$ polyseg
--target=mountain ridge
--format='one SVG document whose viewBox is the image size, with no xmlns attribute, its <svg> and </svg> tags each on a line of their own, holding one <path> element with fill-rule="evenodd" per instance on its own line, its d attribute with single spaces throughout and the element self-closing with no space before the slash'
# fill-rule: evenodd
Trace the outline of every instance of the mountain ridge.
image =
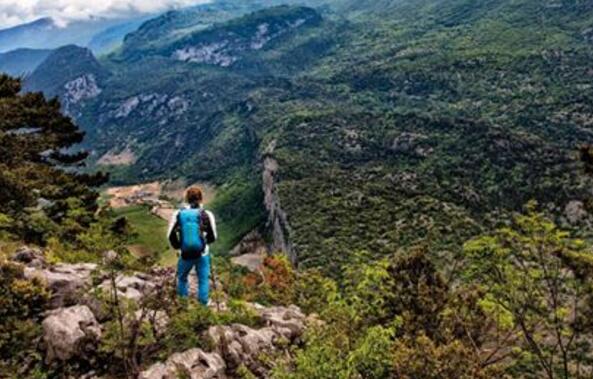
<svg viewBox="0 0 593 379">
<path fill-rule="evenodd" d="M 20 77 L 26 76 L 31 73 L 48 57 L 52 50 L 21 48 L 4 53 L 0 53 L 0 72 L 4 72 L 10 75 Z"/>
</svg>

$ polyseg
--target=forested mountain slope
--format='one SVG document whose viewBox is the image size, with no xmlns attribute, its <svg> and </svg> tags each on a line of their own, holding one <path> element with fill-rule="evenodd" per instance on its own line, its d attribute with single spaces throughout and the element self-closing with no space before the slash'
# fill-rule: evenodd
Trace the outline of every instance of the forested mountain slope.
<svg viewBox="0 0 593 379">
<path fill-rule="evenodd" d="M 353 251 L 364 249 L 376 254 L 389 254 L 403 246 L 422 244 L 444 259 L 459 250 L 462 242 L 484 229 L 488 229 L 534 198 L 564 222 L 565 208 L 579 210 L 575 223 L 584 218 L 579 202 L 589 194 L 590 182 L 580 176 L 574 157 L 577 144 L 591 139 L 591 72 L 593 11 L 587 2 L 522 0 L 456 1 L 308 1 L 310 8 L 297 6 L 272 7 L 235 18 L 237 2 L 228 2 L 230 10 L 208 19 L 204 14 L 172 13 L 145 23 L 137 32 L 128 36 L 121 50 L 100 61 L 101 68 L 110 74 L 97 86 L 100 93 L 79 103 L 72 113 L 87 132 L 96 158 L 131 151 L 135 156 L 128 166 L 113 168 L 116 182 L 181 176 L 218 183 L 237 199 L 222 217 L 240 218 L 266 206 L 272 246 L 289 251 L 302 266 L 322 266 L 328 269 L 347 259 Z M 237 236 L 265 223 L 257 216 L 242 224 Z"/>
<path fill-rule="evenodd" d="M 518 209 L 531 197 L 539 200 L 559 215 L 571 199 L 580 199 L 588 190 L 572 163 L 576 144 L 590 139 L 590 73 L 591 46 L 584 26 L 592 16 L 587 4 L 549 7 L 545 2 L 428 2 L 409 16 L 402 12 L 417 6 L 417 2 L 396 2 L 392 22 L 385 14 L 358 16 L 362 22 L 348 32 L 349 48 L 337 49 L 311 72 L 296 80 L 302 87 L 319 89 L 309 98 L 285 94 L 272 101 L 266 96 L 267 111 L 258 112 L 270 133 L 266 140 L 276 140 L 275 158 L 278 162 L 279 195 L 290 220 L 292 239 L 302 264 L 320 266 L 339 257 L 347 260 L 349 250 L 367 249 L 385 253 L 407 244 L 427 244 L 437 251 L 455 250 L 462 239 L 496 222 L 502 213 Z"/>
<path fill-rule="evenodd" d="M 4 53 L 0 53 L 0 71 L 15 76 L 24 76 L 32 72 L 38 65 L 44 61 L 51 52 L 51 50 L 47 50 L 39 49 L 40 50 L 23 48 Z"/>
</svg>

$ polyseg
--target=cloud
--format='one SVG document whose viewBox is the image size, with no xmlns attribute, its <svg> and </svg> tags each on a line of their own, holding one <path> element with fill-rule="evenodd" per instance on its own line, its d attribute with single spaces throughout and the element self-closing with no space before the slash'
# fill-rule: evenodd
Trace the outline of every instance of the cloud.
<svg viewBox="0 0 593 379">
<path fill-rule="evenodd" d="M 0 29 L 35 20 L 44 17 L 51 17 L 59 23 L 66 24 L 71 21 L 88 19 L 92 17 L 119 18 L 137 14 L 143 14 L 160 12 L 170 9 L 184 7 L 209 2 L 209 0 L 0 0 Z"/>
</svg>

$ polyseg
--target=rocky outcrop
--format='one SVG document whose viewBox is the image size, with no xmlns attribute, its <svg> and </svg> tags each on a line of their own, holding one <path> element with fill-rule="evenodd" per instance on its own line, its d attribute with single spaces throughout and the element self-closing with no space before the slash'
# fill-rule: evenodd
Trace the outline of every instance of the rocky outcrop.
<svg viewBox="0 0 593 379">
<path fill-rule="evenodd" d="M 299 307 L 292 305 L 288 307 L 278 306 L 280 307 L 270 307 L 261 309 L 261 316 L 265 323 L 276 331 L 282 336 L 291 340 L 301 335 L 304 332 L 306 316 L 302 312 Z"/>
<path fill-rule="evenodd" d="M 274 15 L 261 12 L 252 14 L 248 23 L 241 25 L 237 24 L 198 32 L 186 40 L 176 45 L 171 53 L 171 58 L 180 61 L 228 67 L 241 60 L 246 53 L 262 49 L 272 41 L 303 26 L 315 26 L 321 21 L 321 16 L 311 8 L 287 8 L 282 10 L 277 9 Z"/>
<path fill-rule="evenodd" d="M 221 379 L 226 378 L 228 373 L 243 365 L 260 377 L 265 377 L 266 370 L 258 359 L 261 354 L 270 353 L 278 349 L 285 347 L 287 342 L 292 342 L 304 333 L 306 317 L 297 306 L 268 308 L 255 304 L 251 304 L 252 309 L 262 317 L 265 327 L 259 329 L 255 329 L 239 324 L 213 326 L 208 329 L 207 334 L 214 346 L 214 351 L 209 353 L 199 349 L 193 349 L 173 355 L 165 361 L 154 364 L 139 375 L 139 379 L 172 379 L 180 377 L 185 377 L 198 379 Z"/>
<path fill-rule="evenodd" d="M 233 258 L 231 260 L 233 264 L 244 267 L 251 271 L 258 271 L 269 252 L 268 247 L 265 241 L 259 231 L 255 230 L 246 235 L 231 251 L 230 254 Z"/>
<path fill-rule="evenodd" d="M 203 63 L 220 66 L 221 67 L 227 67 L 234 63 L 238 58 L 230 54 L 229 49 L 226 49 L 230 42 L 229 40 L 195 46 L 190 46 L 176 50 L 173 54 L 174 59 L 187 62 L 199 63 Z"/>
<path fill-rule="evenodd" d="M 395 153 L 412 155 L 418 157 L 424 158 L 428 156 L 433 152 L 433 148 L 429 146 L 425 143 L 429 136 L 417 133 L 405 132 L 402 133 L 394 139 L 391 145 L 390 150 Z"/>
<path fill-rule="evenodd" d="M 588 214 L 586 210 L 583 202 L 575 200 L 569 202 L 566 206 L 564 210 L 564 215 L 568 222 L 573 225 L 577 224 L 587 217 Z"/>
<path fill-rule="evenodd" d="M 97 162 L 98 165 L 113 166 L 128 166 L 133 164 L 136 162 L 137 158 L 130 146 L 126 146 L 123 150 L 119 149 L 113 149 L 109 151 L 99 158 Z"/>
<path fill-rule="evenodd" d="M 101 94 L 102 90 L 98 85 L 94 74 L 87 74 L 76 78 L 68 82 L 64 86 L 64 93 L 62 100 L 66 109 L 70 106 L 77 104 L 85 100 L 94 98 Z"/>
<path fill-rule="evenodd" d="M 269 250 L 276 252 L 281 251 L 287 254 L 293 264 L 297 265 L 297 257 L 289 239 L 291 230 L 286 213 L 281 206 L 279 196 L 277 192 L 276 181 L 276 176 L 279 168 L 277 160 L 270 155 L 264 157 L 262 178 L 264 197 L 264 204 L 268 214 L 268 226 L 272 235 L 272 241 Z"/>
<path fill-rule="evenodd" d="M 43 253 L 40 249 L 26 246 L 23 246 L 14 253 L 12 257 L 13 261 L 21 263 L 27 266 L 40 269 L 46 266 L 46 262 L 45 257 Z"/>
<path fill-rule="evenodd" d="M 303 333 L 305 328 L 305 316 L 297 306 L 288 307 L 258 308 L 266 327 L 257 330 L 237 323 L 229 326 L 214 326 L 208 329 L 208 335 L 213 342 L 217 352 L 224 358 L 228 368 L 232 370 L 242 365 L 248 368 L 257 375 L 265 376 L 265 369 L 258 360 L 261 353 L 269 353 L 293 341 Z"/>
<path fill-rule="evenodd" d="M 51 292 L 50 307 L 53 309 L 75 304 L 80 299 L 80 295 L 90 287 L 92 279 L 91 275 L 97 268 L 97 264 L 58 264 L 44 268 L 38 267 L 40 258 L 31 261 L 24 271 L 26 279 L 30 279 L 37 277 L 47 284 L 47 286 Z"/>
<path fill-rule="evenodd" d="M 61 263 L 52 265 L 46 264 L 43 254 L 39 249 L 21 248 L 13 256 L 13 260 L 25 264 L 24 273 L 26 279 L 39 278 L 46 284 L 51 293 L 50 307 L 54 309 L 82 303 L 92 306 L 93 301 L 89 301 L 89 296 L 84 296 L 90 291 L 93 273 L 97 271 L 98 265 L 90 263 L 70 264 Z M 169 280 L 169 278 L 164 279 L 158 275 L 151 275 L 143 273 L 134 273 L 127 275 L 120 274 L 114 279 L 118 295 L 129 300 L 138 301 L 155 289 L 159 280 Z M 104 278 L 98 288 L 104 291 L 111 291 L 111 281 L 101 273 L 97 272 L 97 278 Z M 113 252 L 107 252 L 105 259 L 114 254 Z"/>
<path fill-rule="evenodd" d="M 172 268 L 155 268 L 148 273 L 118 274 L 113 281 L 94 264 L 48 264 L 41 250 L 23 247 L 13 255 L 13 260 L 24 264 L 24 279 L 40 278 L 48 284 L 53 296 L 53 309 L 43 315 L 42 328 L 42 344 L 48 364 L 70 361 L 92 366 L 98 362 L 97 349 L 101 341 L 103 326 L 114 318 L 113 311 L 106 307 L 98 293 L 90 289 L 93 277 L 102 282 L 97 288 L 111 292 L 113 282 L 120 298 L 130 299 L 131 304 L 142 304 L 147 295 L 169 294 L 167 288 L 172 284 L 175 273 Z M 202 336 L 211 342 L 209 350 L 194 348 L 174 354 L 165 360 L 151 365 L 138 376 L 143 379 L 171 379 L 181 377 L 223 379 L 234 376 L 239 367 L 244 366 L 258 377 L 266 377 L 269 369 L 261 359 L 262 355 L 278 352 L 286 348 L 288 344 L 295 343 L 304 332 L 308 320 L 298 307 L 268 307 L 249 303 L 245 305 L 259 318 L 261 329 L 239 324 L 211 326 Z M 123 317 L 123 325 L 134 327 L 148 323 L 155 338 L 160 340 L 167 332 L 171 319 L 167 309 L 156 309 L 145 307 L 139 307 Z M 106 263 L 117 258 L 116 252 L 106 252 L 103 259 Z M 210 308 L 215 312 L 227 310 L 224 300 L 220 308 L 214 301 Z M 196 287 L 194 279 L 191 287 Z M 88 377 L 95 377 L 93 372 Z"/>
<path fill-rule="evenodd" d="M 110 116 L 115 119 L 125 119 L 133 113 L 137 116 L 142 117 L 151 117 L 158 118 L 165 121 L 182 115 L 189 109 L 190 103 L 187 99 L 181 96 L 171 96 L 166 94 L 152 93 L 147 93 L 128 98 L 118 105 L 116 109 L 110 112 Z"/>
<path fill-rule="evenodd" d="M 234 257 L 239 256 L 246 254 L 250 254 L 257 253 L 265 254 L 267 250 L 266 244 L 261 234 L 256 229 L 243 237 L 239 243 L 230 251 L 229 255 Z"/>
<path fill-rule="evenodd" d="M 91 310 L 86 306 L 80 305 L 59 309 L 54 311 L 47 316 L 42 323 L 43 331 L 43 340 L 47 349 L 47 361 L 50 362 L 57 360 L 66 361 L 72 358 L 88 359 L 95 350 L 98 342 L 101 336 L 101 329 Z"/>
<path fill-rule="evenodd" d="M 168 358 L 166 362 L 155 364 L 139 375 L 138 379 L 175 379 L 180 378 L 203 379 L 225 379 L 226 364 L 220 355 L 216 353 L 207 353 L 198 348 L 175 354 Z"/>
<path fill-rule="evenodd" d="M 132 275 L 118 275 L 115 279 L 115 284 L 118 296 L 134 301 L 138 301 L 139 300 L 151 292 L 156 286 L 149 275 L 138 273 Z M 108 278 L 98 287 L 105 291 L 110 291 L 112 288 L 112 283 Z"/>
</svg>

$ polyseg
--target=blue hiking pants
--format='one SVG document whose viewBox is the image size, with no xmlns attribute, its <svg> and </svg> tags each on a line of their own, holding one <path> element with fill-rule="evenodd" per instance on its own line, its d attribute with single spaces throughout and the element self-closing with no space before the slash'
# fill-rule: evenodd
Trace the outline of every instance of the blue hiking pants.
<svg viewBox="0 0 593 379">
<path fill-rule="evenodd" d="M 210 263 L 210 255 L 206 255 L 196 259 L 186 260 L 179 256 L 177 271 L 177 292 L 180 297 L 188 297 L 188 277 L 191 270 L 195 267 L 198 280 L 198 300 L 203 304 L 208 305 L 209 291 Z"/>
</svg>

